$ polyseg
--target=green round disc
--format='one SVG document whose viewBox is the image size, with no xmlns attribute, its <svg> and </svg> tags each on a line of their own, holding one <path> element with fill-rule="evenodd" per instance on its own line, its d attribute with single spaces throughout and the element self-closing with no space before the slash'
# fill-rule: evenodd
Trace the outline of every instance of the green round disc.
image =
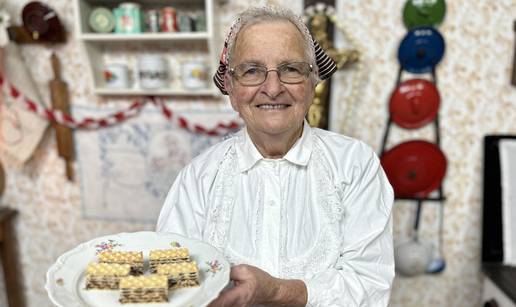
<svg viewBox="0 0 516 307">
<path fill-rule="evenodd" d="M 89 17 L 89 24 L 93 31 L 101 33 L 105 33 L 112 32 L 115 26 L 115 18 L 113 14 L 109 9 L 103 7 L 99 7 L 92 10 Z"/>
<path fill-rule="evenodd" d="M 403 20 L 405 25 L 409 30 L 415 27 L 424 26 L 435 26 L 439 24 L 443 21 L 445 15 L 446 9 L 446 5 L 444 0 L 407 0 L 404 7 L 403 14 Z"/>
</svg>

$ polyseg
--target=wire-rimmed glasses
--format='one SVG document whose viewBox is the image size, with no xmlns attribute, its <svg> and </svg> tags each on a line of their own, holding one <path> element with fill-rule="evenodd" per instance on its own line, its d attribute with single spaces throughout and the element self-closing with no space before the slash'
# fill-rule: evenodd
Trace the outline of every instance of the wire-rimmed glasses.
<svg viewBox="0 0 516 307">
<path fill-rule="evenodd" d="M 304 62 L 293 62 L 280 65 L 274 69 L 269 69 L 265 66 L 253 63 L 243 63 L 238 65 L 233 68 L 230 68 L 229 73 L 241 84 L 245 86 L 256 86 L 261 84 L 266 81 L 267 76 L 270 71 L 276 71 L 279 79 L 282 83 L 291 84 L 300 83 L 307 79 L 309 75 L 313 70 L 313 68 L 311 64 Z"/>
</svg>

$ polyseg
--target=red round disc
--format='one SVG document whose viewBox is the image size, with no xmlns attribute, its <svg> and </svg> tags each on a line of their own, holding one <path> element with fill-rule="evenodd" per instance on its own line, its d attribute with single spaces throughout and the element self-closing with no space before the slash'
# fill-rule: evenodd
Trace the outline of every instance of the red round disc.
<svg viewBox="0 0 516 307">
<path fill-rule="evenodd" d="M 389 107 L 392 120 L 401 127 L 409 129 L 419 128 L 434 120 L 437 114 L 440 102 L 439 92 L 433 83 L 423 79 L 412 79 L 403 82 L 397 87 L 391 96 Z"/>
<path fill-rule="evenodd" d="M 427 197 L 429 193 L 436 189 L 440 186 L 446 172 L 447 162 L 445 156 L 438 146 L 430 142 L 419 140 L 399 144 L 383 154 L 381 158 L 381 164 L 394 190 L 395 196 L 399 198 L 422 198 Z"/>
</svg>

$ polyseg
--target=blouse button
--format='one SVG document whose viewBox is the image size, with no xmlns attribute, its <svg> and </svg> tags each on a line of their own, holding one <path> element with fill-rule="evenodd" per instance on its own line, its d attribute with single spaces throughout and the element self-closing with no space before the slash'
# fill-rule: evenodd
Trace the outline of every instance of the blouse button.
<svg viewBox="0 0 516 307">
<path fill-rule="evenodd" d="M 275 201 L 270 201 L 269 204 L 269 206 L 274 207 L 276 205 Z"/>
</svg>

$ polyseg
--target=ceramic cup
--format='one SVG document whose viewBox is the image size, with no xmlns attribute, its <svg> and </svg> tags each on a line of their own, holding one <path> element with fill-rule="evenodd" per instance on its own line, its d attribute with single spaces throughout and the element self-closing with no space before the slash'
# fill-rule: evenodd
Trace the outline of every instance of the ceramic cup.
<svg viewBox="0 0 516 307">
<path fill-rule="evenodd" d="M 104 80 L 107 88 L 129 88 L 130 86 L 129 78 L 128 69 L 127 65 L 123 64 L 107 64 L 104 70 Z"/>
<path fill-rule="evenodd" d="M 196 60 L 185 62 L 182 66 L 182 77 L 183 87 L 187 89 L 195 89 L 206 88 L 208 84 L 207 66 L 202 61 Z"/>
<path fill-rule="evenodd" d="M 141 55 L 138 59 L 138 75 L 140 87 L 144 89 L 156 89 L 166 87 L 169 78 L 168 71 L 168 67 L 166 59 L 160 55 L 153 55 L 150 54 L 146 55 Z"/>
</svg>

